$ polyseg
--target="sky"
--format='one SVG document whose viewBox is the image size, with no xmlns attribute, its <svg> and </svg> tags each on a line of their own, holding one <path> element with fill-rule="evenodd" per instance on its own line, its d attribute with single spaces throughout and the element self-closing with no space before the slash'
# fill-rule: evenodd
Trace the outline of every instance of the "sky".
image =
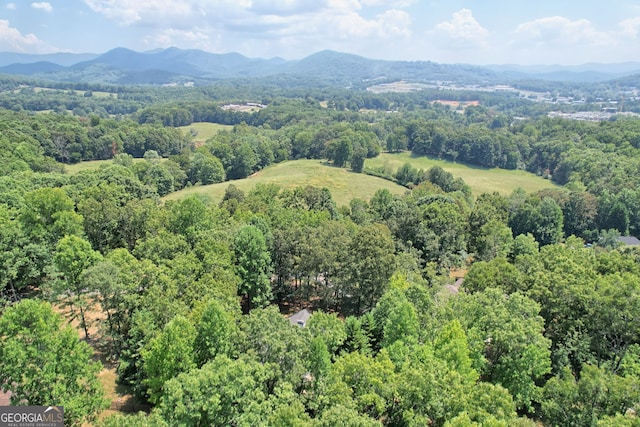
<svg viewBox="0 0 640 427">
<path fill-rule="evenodd" d="M 238 52 L 248 57 L 298 59 L 326 49 L 355 54 L 370 58 L 396 60 L 426 60 L 442 63 L 548 65 L 552 64 L 573 65 L 588 63 L 616 63 L 640 60 L 640 0 L 360 0 L 60 0 L 38 1 L 20 0 L 0 1 L 0 52 L 40 53 L 68 52 L 79 53 L 102 53 L 117 47 L 146 51 L 174 46 L 185 49 L 198 49 L 216 53 Z"/>
</svg>

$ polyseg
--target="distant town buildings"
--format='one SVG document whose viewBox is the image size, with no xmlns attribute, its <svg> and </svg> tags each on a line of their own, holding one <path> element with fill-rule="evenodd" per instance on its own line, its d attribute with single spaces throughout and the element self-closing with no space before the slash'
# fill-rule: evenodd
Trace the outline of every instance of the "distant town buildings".
<svg viewBox="0 0 640 427">
<path fill-rule="evenodd" d="M 598 99 L 587 101 L 587 99 L 570 96 L 563 96 L 555 95 L 549 92 L 540 92 L 518 89 L 511 86 L 502 84 L 496 85 L 460 84 L 449 81 L 432 81 L 424 83 L 402 81 L 378 84 L 368 87 L 367 91 L 374 93 L 396 92 L 405 93 L 431 89 L 457 91 L 489 92 L 498 93 L 512 93 L 521 98 L 540 103 L 559 105 L 580 106 L 590 104 L 600 105 L 600 111 L 592 111 L 570 112 L 555 111 L 547 113 L 549 117 L 560 117 L 568 119 L 590 121 L 602 121 L 609 120 L 615 116 L 625 116 L 640 117 L 639 114 L 623 111 L 624 100 L 633 101 L 640 101 L 640 89 L 634 88 L 620 93 L 622 101 L 611 99 Z M 456 102 L 454 107 L 458 107 L 462 111 L 467 105 L 463 102 Z M 433 103 L 439 103 L 452 106 L 453 102 L 439 100 Z"/>
<path fill-rule="evenodd" d="M 220 107 L 224 110 L 228 110 L 238 112 L 252 112 L 257 111 L 266 107 L 267 106 L 259 103 L 248 102 L 244 104 L 227 104 Z"/>
<path fill-rule="evenodd" d="M 586 121 L 593 121 L 593 122 L 610 120 L 614 116 L 640 117 L 638 114 L 630 112 L 617 112 L 617 109 L 616 109 L 604 108 L 603 111 L 597 112 L 591 111 L 566 113 L 557 111 L 549 112 L 547 117 L 557 118 L 555 117 L 561 118 Z"/>
</svg>

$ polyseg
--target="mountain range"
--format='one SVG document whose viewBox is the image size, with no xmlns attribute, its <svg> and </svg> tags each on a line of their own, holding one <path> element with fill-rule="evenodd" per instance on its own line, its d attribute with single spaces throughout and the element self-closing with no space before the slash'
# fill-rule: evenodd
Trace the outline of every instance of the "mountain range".
<svg viewBox="0 0 640 427">
<path fill-rule="evenodd" d="M 365 82 L 403 80 L 419 82 L 442 80 L 471 84 L 494 83 L 526 79 L 575 82 L 592 82 L 605 81 L 640 73 L 640 63 L 634 62 L 619 64 L 587 64 L 580 66 L 533 66 L 499 65 L 478 66 L 459 64 L 441 64 L 429 61 L 390 61 L 365 58 L 357 55 L 328 51 L 322 51 L 299 60 L 248 58 L 238 53 L 216 54 L 199 50 L 170 48 L 146 52 L 138 52 L 123 48 L 117 48 L 102 54 L 80 54 L 62 53 L 42 55 L 34 55 L 11 53 L 0 53 L 0 74 L 20 75 L 50 81 L 123 84 L 164 84 L 193 82 L 197 84 L 204 84 L 221 80 L 242 78 L 289 77 L 345 86 L 361 85 Z"/>
</svg>

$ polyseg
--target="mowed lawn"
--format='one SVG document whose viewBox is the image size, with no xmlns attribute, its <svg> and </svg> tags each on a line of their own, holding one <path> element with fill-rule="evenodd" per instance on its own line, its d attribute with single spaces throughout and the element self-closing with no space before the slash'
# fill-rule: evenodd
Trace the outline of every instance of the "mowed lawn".
<svg viewBox="0 0 640 427">
<path fill-rule="evenodd" d="M 470 186 L 475 197 L 484 192 L 491 192 L 495 191 L 503 195 L 509 195 L 515 189 L 519 187 L 530 193 L 543 189 L 558 187 L 553 182 L 531 173 L 519 170 L 486 169 L 448 161 L 434 159 L 422 156 L 413 156 L 407 152 L 394 154 L 384 153 L 376 158 L 366 160 L 365 167 L 372 168 L 384 167 L 387 172 L 395 173 L 404 163 L 409 162 L 414 168 L 426 170 L 436 165 L 451 173 L 455 177 L 460 177 Z"/>
<path fill-rule="evenodd" d="M 338 206 L 348 206 L 351 199 L 358 198 L 368 201 L 378 189 L 387 188 L 392 194 L 403 194 L 407 189 L 392 182 L 379 178 L 349 171 L 329 165 L 323 160 L 292 160 L 269 166 L 246 179 L 236 180 L 204 186 L 194 186 L 168 195 L 163 199 L 168 200 L 180 199 L 190 195 L 204 195 L 214 201 L 220 201 L 224 195 L 225 190 L 231 183 L 246 193 L 258 184 L 276 184 L 282 188 L 287 189 L 302 186 L 326 187 L 330 190 L 335 201 Z"/>
<path fill-rule="evenodd" d="M 193 137 L 194 144 L 198 145 L 202 145 L 209 139 L 216 135 L 219 131 L 224 130 L 232 130 L 234 126 L 211 123 L 197 122 L 199 123 L 193 123 L 190 125 L 176 128 L 182 131 L 188 135 L 191 135 L 191 131 L 194 130 L 198 133 Z"/>
</svg>

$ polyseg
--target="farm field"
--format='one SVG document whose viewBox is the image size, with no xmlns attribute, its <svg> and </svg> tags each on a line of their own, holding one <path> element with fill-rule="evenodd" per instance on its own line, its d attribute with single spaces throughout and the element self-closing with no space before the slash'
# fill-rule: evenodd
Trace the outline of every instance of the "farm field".
<svg viewBox="0 0 640 427">
<path fill-rule="evenodd" d="M 198 145 L 204 144 L 207 140 L 216 135 L 219 131 L 224 130 L 230 130 L 234 127 L 230 125 L 224 125 L 212 123 L 199 122 L 186 126 L 178 127 L 178 129 L 189 135 L 192 129 L 198 133 L 193 137 L 194 142 Z"/>
<path fill-rule="evenodd" d="M 491 192 L 495 191 L 503 195 L 509 195 L 515 189 L 519 187 L 530 193 L 543 189 L 557 187 L 553 182 L 528 172 L 520 170 L 486 169 L 448 161 L 435 159 L 423 156 L 413 156 L 408 152 L 402 153 L 384 153 L 376 158 L 366 159 L 365 168 L 377 168 L 384 167 L 387 173 L 395 173 L 404 163 L 409 162 L 414 168 L 426 170 L 434 166 L 439 166 L 456 177 L 462 178 L 471 188 L 474 195 L 478 195 L 484 192 Z"/>
<path fill-rule="evenodd" d="M 215 201 L 221 200 L 228 185 L 233 184 L 240 189 L 247 192 L 257 184 L 276 184 L 285 189 L 301 186 L 329 187 L 335 201 L 338 206 L 348 205 L 351 199 L 358 197 L 365 200 L 369 200 L 377 190 L 385 188 L 394 194 L 403 194 L 407 189 L 384 179 L 353 172 L 328 165 L 322 160 L 294 160 L 273 165 L 264 169 L 245 179 L 230 181 L 204 186 L 196 186 L 179 191 L 166 196 L 164 200 L 173 200 L 196 194 L 206 196 Z"/>
</svg>

